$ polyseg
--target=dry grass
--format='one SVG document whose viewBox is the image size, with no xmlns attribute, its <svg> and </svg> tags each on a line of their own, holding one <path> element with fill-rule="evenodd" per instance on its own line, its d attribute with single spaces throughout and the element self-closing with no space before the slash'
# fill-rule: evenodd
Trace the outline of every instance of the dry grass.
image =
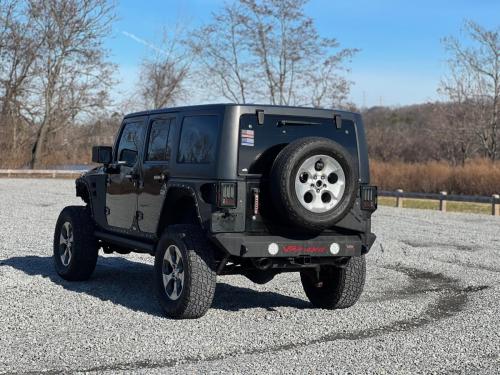
<svg viewBox="0 0 500 375">
<path fill-rule="evenodd" d="M 371 161 L 371 169 L 372 183 L 382 190 L 391 190 L 402 189 L 408 192 L 416 192 L 437 193 L 441 191 L 446 191 L 450 194 L 479 195 L 489 195 L 500 193 L 500 163 L 495 163 L 482 159 L 476 159 L 463 166 L 452 166 L 445 162 L 431 162 L 420 164 L 413 164 L 398 162 L 389 162 Z"/>
<path fill-rule="evenodd" d="M 447 202 L 447 211 L 450 212 L 475 213 L 480 214 L 486 214 L 491 215 L 491 205 L 489 204 L 462 202 Z M 403 202 L 403 207 L 406 208 L 428 209 L 435 210 L 439 210 L 439 201 L 435 200 L 415 199 L 411 199 L 405 198 Z M 396 207 L 396 198 L 390 197 L 379 197 L 378 200 L 379 205 L 390 206 Z"/>
</svg>

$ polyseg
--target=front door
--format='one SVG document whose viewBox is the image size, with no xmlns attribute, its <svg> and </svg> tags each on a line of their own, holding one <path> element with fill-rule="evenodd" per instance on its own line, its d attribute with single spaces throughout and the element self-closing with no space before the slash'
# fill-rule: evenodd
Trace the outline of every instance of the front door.
<svg viewBox="0 0 500 375">
<path fill-rule="evenodd" d="M 109 173 L 108 184 L 107 182 L 106 206 L 107 222 L 109 226 L 133 231 L 137 230 L 137 194 L 140 175 L 140 168 L 141 158 L 146 130 L 146 125 L 145 118 L 135 118 L 127 120 L 123 125 L 120 136 L 115 148 L 114 159 L 116 167 L 114 173 Z"/>
<path fill-rule="evenodd" d="M 138 210 L 142 219 L 139 223 L 140 231 L 148 233 L 156 233 L 157 227 L 161 214 L 166 191 L 166 184 L 169 177 L 170 168 L 169 165 L 172 152 L 173 135 L 175 126 L 175 117 L 155 117 L 150 119 L 150 127 L 145 156 L 145 160 L 143 164 L 143 170 L 141 187 L 138 194 Z"/>
</svg>

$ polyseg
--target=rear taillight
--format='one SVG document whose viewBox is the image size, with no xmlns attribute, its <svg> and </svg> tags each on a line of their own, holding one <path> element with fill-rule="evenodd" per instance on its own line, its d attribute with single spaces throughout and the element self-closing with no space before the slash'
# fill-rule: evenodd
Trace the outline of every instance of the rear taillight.
<svg viewBox="0 0 500 375">
<path fill-rule="evenodd" d="M 377 208 L 377 187 L 375 186 L 362 185 L 360 188 L 361 208 L 363 210 L 371 211 L 375 211 Z"/>
<path fill-rule="evenodd" d="M 219 207 L 236 207 L 237 197 L 237 184 L 234 182 L 220 182 L 218 190 L 218 197 L 217 202 Z"/>
</svg>

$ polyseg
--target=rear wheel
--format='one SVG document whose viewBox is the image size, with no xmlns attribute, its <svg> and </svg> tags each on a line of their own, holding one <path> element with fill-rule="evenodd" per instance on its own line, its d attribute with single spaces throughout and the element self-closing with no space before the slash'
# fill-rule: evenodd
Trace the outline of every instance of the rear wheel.
<svg viewBox="0 0 500 375">
<path fill-rule="evenodd" d="M 352 257 L 344 268 L 329 266 L 324 266 L 320 268 L 319 280 L 310 273 L 305 271 L 301 271 L 301 279 L 304 290 L 309 300 L 315 307 L 327 309 L 339 309 L 351 307 L 357 302 L 363 290 L 366 274 L 366 270 L 365 255 L 357 257 Z"/>
<path fill-rule="evenodd" d="M 197 318 L 203 316 L 211 306 L 215 292 L 216 278 L 213 247 L 206 237 L 201 228 L 195 225 L 175 225 L 168 227 L 158 243 L 155 259 L 155 282 L 159 301 L 167 316 L 174 318 Z"/>
<path fill-rule="evenodd" d="M 96 265 L 98 254 L 98 243 L 94 235 L 94 225 L 87 208 L 80 206 L 70 206 L 63 209 L 58 219 L 55 229 L 53 247 L 53 257 L 56 270 L 61 277 L 67 280 L 75 281 L 88 279 L 94 271 Z"/>
</svg>

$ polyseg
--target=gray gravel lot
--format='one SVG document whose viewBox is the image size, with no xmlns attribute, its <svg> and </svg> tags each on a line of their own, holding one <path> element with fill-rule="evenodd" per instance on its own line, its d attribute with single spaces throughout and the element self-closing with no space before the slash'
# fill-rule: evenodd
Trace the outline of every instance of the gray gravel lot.
<svg viewBox="0 0 500 375">
<path fill-rule="evenodd" d="M 206 316 L 198 320 L 174 321 L 163 317 L 152 290 L 152 257 L 137 255 L 100 257 L 95 274 L 88 282 L 70 283 L 58 278 L 52 266 L 51 253 L 53 229 L 59 212 L 64 206 L 81 203 L 74 195 L 73 180 L 24 180 L 0 179 L 0 373 L 46 372 L 233 373 L 470 373 L 500 374 L 500 218 L 485 216 L 381 207 L 374 217 L 374 231 L 379 237 L 368 257 L 368 275 L 364 293 L 357 306 L 340 312 L 311 309 L 304 294 L 297 274 L 280 274 L 270 283 L 260 287 L 237 275 L 219 278 L 214 304 Z"/>
</svg>

